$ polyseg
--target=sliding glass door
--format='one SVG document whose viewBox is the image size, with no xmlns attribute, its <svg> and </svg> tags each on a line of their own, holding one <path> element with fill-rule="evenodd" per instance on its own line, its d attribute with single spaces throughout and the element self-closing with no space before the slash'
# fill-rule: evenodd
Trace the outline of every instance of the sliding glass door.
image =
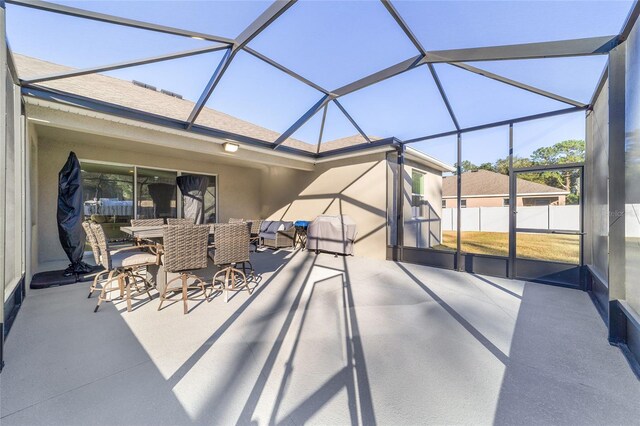
<svg viewBox="0 0 640 426">
<path fill-rule="evenodd" d="M 183 171 L 157 169 L 137 166 L 87 161 L 83 160 L 81 163 L 83 186 L 84 216 L 104 225 L 108 237 L 112 242 L 127 238 L 119 227 L 129 225 L 131 219 L 170 218 L 182 217 L 183 200 L 177 185 L 178 176 L 194 175 L 207 176 L 208 184 L 204 199 L 204 223 L 213 223 L 217 222 L 217 176 L 191 173 Z"/>
<path fill-rule="evenodd" d="M 178 173 L 174 171 L 168 171 L 145 168 L 136 168 L 137 191 L 136 216 L 139 219 L 164 218 L 173 218 L 177 217 L 177 209 L 178 205 L 177 198 L 177 187 L 176 180 Z"/>
<path fill-rule="evenodd" d="M 133 202 L 134 198 L 134 167 L 117 165 L 87 162 L 82 161 L 81 166 L 83 191 L 84 211 L 84 216 L 102 224 L 108 238 L 113 241 L 126 238 L 125 234 L 120 231 L 120 227 L 128 225 L 134 216 Z"/>
</svg>

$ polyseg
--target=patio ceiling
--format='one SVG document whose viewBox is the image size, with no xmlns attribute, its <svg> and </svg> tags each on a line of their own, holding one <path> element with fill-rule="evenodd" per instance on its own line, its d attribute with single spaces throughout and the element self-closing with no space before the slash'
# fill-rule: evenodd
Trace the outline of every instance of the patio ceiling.
<svg viewBox="0 0 640 426">
<path fill-rule="evenodd" d="M 357 2 L 358 19 L 351 15 L 356 3 L 277 1 L 273 3 L 245 3 L 224 19 L 212 19 L 221 32 L 215 35 L 197 15 L 222 14 L 221 3 L 162 3 L 153 7 L 150 22 L 140 21 L 138 7 L 124 7 L 122 2 L 85 2 L 85 10 L 61 4 L 27 0 L 9 0 L 8 28 L 23 94 L 67 103 L 216 137 L 312 157 L 320 157 L 387 144 L 408 144 L 504 124 L 588 109 L 592 92 L 597 89 L 608 52 L 624 39 L 624 16 L 631 3 L 601 6 L 594 2 L 576 5 L 573 30 L 561 28 L 532 37 L 498 21 L 484 28 L 480 37 L 473 28 L 450 35 L 447 23 L 455 17 L 437 4 L 426 2 Z M 154 110 L 77 90 L 78 84 L 98 88 L 97 80 L 86 80 L 97 75 L 142 80 L 155 76 L 172 76 L 160 81 L 175 81 L 185 99 L 177 98 L 171 90 L 161 100 L 169 109 L 185 111 L 172 115 L 159 107 Z M 13 39 L 11 20 L 13 11 L 18 18 L 34 19 L 30 38 L 47 37 L 48 45 L 29 51 L 22 39 Z M 527 3 L 514 15 L 513 25 L 536 25 L 536 19 L 564 19 L 542 13 Z M 51 49 L 60 38 L 50 30 L 63 27 L 74 44 Z M 573 72 L 588 73 L 589 87 L 572 87 L 571 77 Z M 546 70 L 566 70 L 567 78 L 554 84 L 544 77 Z M 128 44 L 115 55 L 107 48 L 102 55 L 98 41 Z M 609 11 L 617 28 L 595 24 L 603 10 Z M 328 45 L 307 49 L 312 39 L 332 33 Z M 474 13 L 486 13 L 485 25 L 496 4 L 485 3 Z M 25 54 L 49 61 L 31 64 L 31 69 L 20 66 L 33 58 L 22 59 Z M 340 72 L 325 72 L 334 65 L 331 56 L 341 57 Z M 485 102 L 505 106 L 478 115 Z M 92 62 L 97 56 L 120 59 L 104 64 Z M 167 26 L 183 19 L 192 29 Z M 393 43 L 393 48 L 383 50 L 382 37 Z M 103 85 L 119 87 L 115 80 L 102 80 Z M 512 44 L 493 45 L 496 40 L 518 41 Z M 124 85 L 119 95 L 124 99 L 129 92 Z M 542 77 L 533 82 L 529 70 Z M 118 16 L 103 12 L 115 8 Z M 639 10 L 637 1 L 630 15 Z"/>
</svg>

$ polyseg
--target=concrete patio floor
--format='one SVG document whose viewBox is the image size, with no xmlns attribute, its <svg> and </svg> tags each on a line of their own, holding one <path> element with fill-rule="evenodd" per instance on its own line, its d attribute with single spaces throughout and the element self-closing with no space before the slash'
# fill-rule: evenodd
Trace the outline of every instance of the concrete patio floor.
<svg viewBox="0 0 640 426">
<path fill-rule="evenodd" d="M 304 424 L 632 424 L 640 419 L 640 385 L 618 349 L 607 344 L 606 328 L 585 292 L 468 274 L 420 266 L 304 252 L 268 251 L 251 255 L 262 279 L 252 296 L 240 292 L 226 305 L 220 296 L 207 303 L 190 302 L 191 312 L 183 316 L 180 302 L 157 313 L 157 293 L 151 303 L 142 297 L 129 314 L 123 302 L 107 303 L 94 315 L 95 298 L 87 299 L 87 283 L 30 292 L 6 341 L 6 366 L 1 375 L 1 424 L 25 424 Z"/>
</svg>

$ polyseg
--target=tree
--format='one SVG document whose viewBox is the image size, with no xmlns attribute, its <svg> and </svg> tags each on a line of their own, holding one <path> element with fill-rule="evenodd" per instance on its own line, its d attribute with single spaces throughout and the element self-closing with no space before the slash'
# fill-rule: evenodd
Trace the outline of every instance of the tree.
<svg viewBox="0 0 640 426">
<path fill-rule="evenodd" d="M 476 171 L 478 170 L 478 166 L 467 160 L 465 160 L 461 162 L 461 173 L 463 173 L 471 171 Z M 454 166 L 455 166 L 457 170 L 457 162 Z"/>
<path fill-rule="evenodd" d="M 540 165 L 580 163 L 584 161 L 585 155 L 585 140 L 565 140 L 548 147 L 539 148 L 532 153 L 531 158 L 534 163 Z M 579 189 L 578 185 L 579 173 L 574 169 L 569 169 L 565 171 L 555 172 L 545 172 L 541 174 L 542 179 L 547 185 L 563 189 L 571 193 L 567 198 L 568 204 L 577 204 L 579 201 Z"/>
</svg>

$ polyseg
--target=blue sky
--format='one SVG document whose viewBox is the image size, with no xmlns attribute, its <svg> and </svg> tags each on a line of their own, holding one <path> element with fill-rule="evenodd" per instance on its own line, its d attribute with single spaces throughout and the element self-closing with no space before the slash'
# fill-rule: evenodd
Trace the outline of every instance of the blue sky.
<svg viewBox="0 0 640 426">
<path fill-rule="evenodd" d="M 299 1 L 249 45 L 330 90 L 418 54 L 378 1 Z M 573 1 L 569 2 L 481 1 L 397 1 L 393 3 L 426 48 L 432 50 L 533 42 L 617 34 L 631 6 L 631 1 Z M 148 32 L 7 5 L 7 30 L 13 51 L 74 67 L 86 67 L 206 46 L 205 41 Z M 341 102 L 369 136 L 406 139 L 454 129 L 427 68 L 422 67 L 342 98 Z M 242 52 L 236 58 L 207 105 L 281 133 L 321 97 L 320 93 Z M 66 5 L 234 38 L 268 6 L 269 2 L 232 1 L 63 1 Z M 493 81 L 445 64 L 435 66 L 461 125 L 465 127 L 562 108 L 568 106 Z M 605 56 L 593 57 L 476 63 L 472 65 L 587 103 L 606 62 Z M 192 100 L 198 97 L 222 55 L 215 53 L 117 71 L 108 74 L 126 80 L 138 79 L 181 94 Z M 522 140 L 519 155 L 529 155 L 535 148 L 569 138 L 584 138 L 584 113 L 566 117 L 558 117 L 525 126 L 515 134 Z M 505 156 L 500 128 L 465 137 L 465 159 L 479 163 Z M 327 117 L 324 141 L 355 134 L 352 125 L 332 106 Z M 449 141 L 433 141 L 415 144 L 416 148 L 450 161 Z M 315 117 L 294 136 L 309 143 L 317 142 L 320 117 Z"/>
</svg>

